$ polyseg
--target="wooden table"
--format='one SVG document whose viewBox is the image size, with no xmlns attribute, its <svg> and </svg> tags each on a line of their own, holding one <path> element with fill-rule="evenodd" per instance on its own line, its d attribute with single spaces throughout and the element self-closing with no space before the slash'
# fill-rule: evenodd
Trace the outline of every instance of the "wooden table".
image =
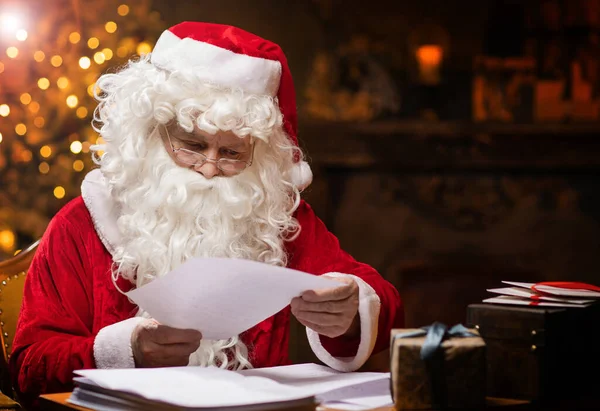
<svg viewBox="0 0 600 411">
<path fill-rule="evenodd" d="M 71 411 L 75 410 L 84 411 L 93 411 L 93 410 L 69 404 L 67 401 L 71 393 L 66 393 L 50 394 L 41 396 L 40 406 L 42 411 Z M 502 408 L 503 411 L 530 410 L 529 402 L 525 401 L 493 398 L 488 398 L 488 405 L 485 410 L 492 410 Z M 304 407 L 287 408 L 286 411 L 337 411 L 333 408 L 323 407 L 318 406 L 316 410 L 312 407 Z M 383 407 L 381 408 L 374 409 L 370 411 L 395 411 L 393 407 Z"/>
</svg>

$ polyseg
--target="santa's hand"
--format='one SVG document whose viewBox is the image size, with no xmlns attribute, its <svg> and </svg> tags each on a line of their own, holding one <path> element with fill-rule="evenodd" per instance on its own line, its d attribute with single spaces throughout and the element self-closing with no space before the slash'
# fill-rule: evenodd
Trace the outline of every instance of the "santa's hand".
<svg viewBox="0 0 600 411">
<path fill-rule="evenodd" d="M 159 324 L 153 320 L 144 321 L 137 325 L 132 334 L 131 343 L 136 367 L 151 367 L 184 366 L 188 365 L 190 355 L 198 349 L 203 335 L 199 331 L 186 329 L 178 329 Z"/>
<path fill-rule="evenodd" d="M 322 335 L 333 338 L 343 335 L 350 337 L 360 336 L 360 324 L 358 312 L 359 300 L 359 287 L 352 278 L 334 278 L 336 280 L 347 284 L 341 287 L 308 291 L 291 301 L 291 310 L 300 323 Z"/>
</svg>

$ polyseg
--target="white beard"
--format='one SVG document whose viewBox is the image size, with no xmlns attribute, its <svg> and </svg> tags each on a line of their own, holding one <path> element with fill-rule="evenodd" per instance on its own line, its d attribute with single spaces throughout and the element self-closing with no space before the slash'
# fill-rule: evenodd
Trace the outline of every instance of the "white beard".
<svg viewBox="0 0 600 411">
<path fill-rule="evenodd" d="M 292 208 L 284 186 L 266 189 L 260 178 L 252 167 L 235 177 L 206 179 L 199 173 L 177 166 L 169 156 L 158 139 L 148 139 L 148 151 L 144 161 L 133 170 L 125 170 L 122 178 L 110 184 L 111 194 L 116 201 L 119 215 L 117 222 L 122 241 L 113 256 L 117 267 L 113 275 L 124 277 L 139 287 L 168 273 L 191 257 L 219 257 L 242 258 L 278 265 L 286 265 L 286 260 L 283 239 L 290 227 L 293 227 Z M 203 340 L 198 350 L 190 356 L 190 365 L 215 366 L 232 369 L 251 368 L 247 348 L 237 335 L 227 340 L 213 341 Z M 148 317 L 147 313 L 141 312 L 137 315 Z"/>
</svg>

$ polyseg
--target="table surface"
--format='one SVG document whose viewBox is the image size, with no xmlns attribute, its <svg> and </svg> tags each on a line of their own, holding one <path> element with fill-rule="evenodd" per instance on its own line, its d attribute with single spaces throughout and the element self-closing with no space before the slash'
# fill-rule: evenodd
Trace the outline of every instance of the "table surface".
<svg viewBox="0 0 600 411">
<path fill-rule="evenodd" d="M 42 400 L 40 404 L 43 411 L 70 411 L 74 410 L 85 411 L 90 411 L 90 409 L 77 406 L 68 403 L 67 401 L 71 393 L 67 391 L 66 393 L 50 394 L 41 396 Z M 491 410 L 501 408 L 506 411 L 514 409 L 528 409 L 523 407 L 530 405 L 527 401 L 492 398 L 488 398 L 488 406 L 486 409 Z M 324 407 L 320 406 L 315 409 L 314 407 L 310 407 L 302 406 L 303 407 L 288 408 L 287 411 L 336 411 L 334 408 Z M 383 407 L 370 410 L 373 411 L 394 411 L 394 407 Z"/>
</svg>

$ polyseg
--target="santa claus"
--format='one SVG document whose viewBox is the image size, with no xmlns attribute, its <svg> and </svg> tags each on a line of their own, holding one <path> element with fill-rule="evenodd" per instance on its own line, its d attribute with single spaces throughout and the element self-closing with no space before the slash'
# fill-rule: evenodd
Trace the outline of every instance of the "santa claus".
<svg viewBox="0 0 600 411">
<path fill-rule="evenodd" d="M 301 191 L 311 182 L 312 174 L 297 143 L 297 116 L 293 81 L 284 55 L 278 45 L 235 27 L 186 21 L 162 33 L 152 53 L 99 80 L 98 106 L 93 123 L 107 144 L 96 147 L 98 168 L 86 175 L 80 196 L 69 203 L 51 220 L 27 276 L 22 309 L 10 362 L 12 381 L 22 401 L 29 402 L 41 393 L 71 390 L 73 371 L 82 368 L 148 367 L 194 365 L 235 369 L 287 365 L 290 312 L 305 326 L 310 346 L 320 361 L 340 371 L 356 371 L 374 353 L 387 348 L 391 328 L 402 326 L 402 309 L 398 292 L 371 267 L 357 261 L 341 249 L 338 242 L 301 197 Z M 346 283 L 342 287 L 309 291 L 291 301 L 290 306 L 241 334 L 222 341 L 203 340 L 201 330 L 181 330 L 159 324 L 129 301 L 123 292 L 164 275 L 191 257 L 223 257 L 247 259 L 332 277 Z"/>
</svg>

